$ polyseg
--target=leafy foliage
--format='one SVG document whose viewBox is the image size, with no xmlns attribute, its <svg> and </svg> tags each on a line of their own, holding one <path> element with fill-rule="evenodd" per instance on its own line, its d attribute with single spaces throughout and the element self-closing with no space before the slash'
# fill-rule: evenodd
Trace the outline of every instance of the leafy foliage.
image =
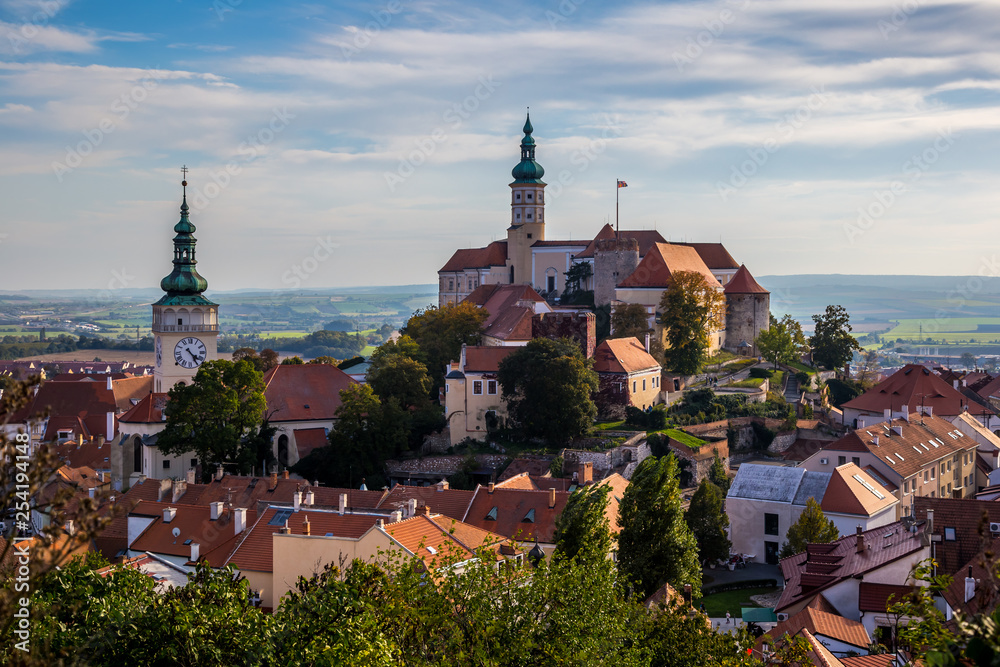
<svg viewBox="0 0 1000 667">
<path fill-rule="evenodd" d="M 704 561 L 712 561 L 729 558 L 731 543 L 725 531 L 730 522 L 723 508 L 724 494 L 720 488 L 707 479 L 703 479 L 693 497 L 685 518 L 697 542 L 700 558 Z"/>
<path fill-rule="evenodd" d="M 619 572 L 641 597 L 646 598 L 664 583 L 670 583 L 676 590 L 683 590 L 684 584 L 691 584 L 696 597 L 700 596 L 701 573 L 696 540 L 684 519 L 678 482 L 678 470 L 676 460 L 672 455 L 664 457 L 647 457 L 636 469 L 619 505 L 619 522 L 618 548 Z"/>
<path fill-rule="evenodd" d="M 488 316 L 488 311 L 472 304 L 464 303 L 439 307 L 431 307 L 417 311 L 400 331 L 402 335 L 409 336 L 416 344 L 421 352 L 420 360 L 424 362 L 431 377 L 433 388 L 441 387 L 444 383 L 444 367 L 450 362 L 459 358 L 462 345 L 475 345 L 480 342 L 483 324 Z"/>
<path fill-rule="evenodd" d="M 854 350 L 861 350 L 861 346 L 851 334 L 852 328 L 849 322 L 849 315 L 843 307 L 838 305 L 829 305 L 823 315 L 813 315 L 815 326 L 814 335 L 810 338 L 814 359 L 831 369 L 841 368 L 852 359 Z"/>
<path fill-rule="evenodd" d="M 679 271 L 672 274 L 670 286 L 663 293 L 659 307 L 659 313 L 665 337 L 663 356 L 666 367 L 680 374 L 689 375 L 695 374 L 706 360 L 710 342 L 710 333 L 720 328 L 724 319 L 725 299 L 721 291 L 713 286 L 699 272 Z"/>
<path fill-rule="evenodd" d="M 727 474 L 725 465 L 716 451 L 713 463 L 710 469 L 708 480 L 712 483 L 721 491 L 723 497 L 727 495 L 730 485 L 730 481 Z"/>
<path fill-rule="evenodd" d="M 778 363 L 789 363 L 798 360 L 802 353 L 808 349 L 808 344 L 800 323 L 787 314 L 779 320 L 772 314 L 770 318 L 770 325 L 768 329 L 760 332 L 755 342 L 761 355 L 766 359 L 772 361 L 776 367 Z"/>
<path fill-rule="evenodd" d="M 177 455 L 192 451 L 198 455 L 204 473 L 207 477 L 220 465 L 235 467 L 240 473 L 248 473 L 259 460 L 259 440 L 265 414 L 264 383 L 262 374 L 248 358 L 235 362 L 219 360 L 206 362 L 200 367 L 191 384 L 176 384 L 169 392 L 169 400 L 166 407 L 166 425 L 158 439 L 158 448 L 165 453 Z"/>
<path fill-rule="evenodd" d="M 646 333 L 652 332 L 648 322 L 649 316 L 644 305 L 639 304 L 619 303 L 613 308 L 611 316 L 611 329 L 615 338 L 637 337 L 642 342 Z"/>
<path fill-rule="evenodd" d="M 791 525 L 786 534 L 787 541 L 782 547 L 780 555 L 783 558 L 805 551 L 807 543 L 826 543 L 835 541 L 840 537 L 840 533 L 833 521 L 826 518 L 818 502 L 813 498 L 808 498 L 806 507 L 796 522 Z"/>
<path fill-rule="evenodd" d="M 509 418 L 525 437 L 542 439 L 553 445 L 558 445 L 587 432 L 598 412 L 592 397 L 598 388 L 598 377 L 576 343 L 569 339 L 534 339 L 500 362 L 498 376 L 502 390 L 503 400 L 507 402 Z"/>
<path fill-rule="evenodd" d="M 610 487 L 606 484 L 582 486 L 571 494 L 564 509 L 557 519 L 555 536 L 556 544 L 555 553 L 557 557 L 587 561 L 600 560 L 608 557 L 611 545 L 611 537 L 608 518 L 606 514 L 609 500 Z"/>
</svg>

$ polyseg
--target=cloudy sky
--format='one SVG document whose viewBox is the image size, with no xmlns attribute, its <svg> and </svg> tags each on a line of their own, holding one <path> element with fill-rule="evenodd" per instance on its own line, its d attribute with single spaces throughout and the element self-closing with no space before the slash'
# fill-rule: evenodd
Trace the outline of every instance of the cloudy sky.
<svg viewBox="0 0 1000 667">
<path fill-rule="evenodd" d="M 119 2 L 91 0 L 0 0 L 0 260 L 4 268 L 2 289 L 150 287 L 169 271 L 171 230 L 180 200 L 180 165 L 187 164 L 201 270 L 215 289 L 348 286 L 429 283 L 456 247 L 480 246 L 504 235 L 509 218 L 509 172 L 516 163 L 525 109 L 529 106 L 548 187 L 547 239 L 590 237 L 615 214 L 615 179 L 629 182 L 621 194 L 621 228 L 656 228 L 671 240 L 720 240 L 757 275 L 798 273 L 971 274 L 990 264 L 996 239 L 1000 142 L 1000 3 L 944 0 L 737 0 L 676 2 L 360 0 L 348 3 L 194 0 Z"/>
</svg>

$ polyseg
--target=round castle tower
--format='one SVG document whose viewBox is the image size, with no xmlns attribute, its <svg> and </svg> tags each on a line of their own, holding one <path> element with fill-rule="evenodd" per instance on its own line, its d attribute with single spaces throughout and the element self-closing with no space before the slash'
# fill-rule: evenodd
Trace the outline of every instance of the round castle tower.
<svg viewBox="0 0 1000 667">
<path fill-rule="evenodd" d="M 596 306 L 610 304 L 615 298 L 615 291 L 618 284 L 634 272 L 639 263 L 639 245 L 637 240 L 632 238 L 598 239 L 595 244 L 594 259 L 594 297 Z"/>
<path fill-rule="evenodd" d="M 745 356 L 755 356 L 759 354 L 755 341 L 760 332 L 770 327 L 769 292 L 756 281 L 744 265 L 741 265 L 724 289 L 727 305 L 725 349 Z"/>
</svg>

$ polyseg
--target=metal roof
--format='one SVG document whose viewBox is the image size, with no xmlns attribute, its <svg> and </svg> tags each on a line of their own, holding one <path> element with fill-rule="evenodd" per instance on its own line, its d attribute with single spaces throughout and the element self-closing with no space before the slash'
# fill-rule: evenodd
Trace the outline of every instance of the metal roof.
<svg viewBox="0 0 1000 667">
<path fill-rule="evenodd" d="M 796 505 L 805 505 L 808 498 L 812 497 L 821 503 L 832 473 L 808 472 L 801 468 L 746 463 L 741 465 L 727 496 L 731 498 L 741 498 L 788 503 Z"/>
<path fill-rule="evenodd" d="M 792 502 L 793 505 L 800 505 L 804 506 L 810 497 L 815 498 L 818 503 L 822 502 L 824 496 L 833 473 L 815 472 L 806 472 L 803 476 L 798 489 Z"/>
</svg>

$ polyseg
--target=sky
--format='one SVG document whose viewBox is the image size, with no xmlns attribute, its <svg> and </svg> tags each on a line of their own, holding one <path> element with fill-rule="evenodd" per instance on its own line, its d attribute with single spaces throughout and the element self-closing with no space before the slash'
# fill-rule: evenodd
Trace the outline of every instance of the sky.
<svg viewBox="0 0 1000 667">
<path fill-rule="evenodd" d="M 153 287 L 170 270 L 172 227 L 177 220 L 185 164 L 201 272 L 216 290 L 430 284 L 454 250 L 504 238 L 510 221 L 510 171 L 517 162 L 524 114 L 530 106 L 538 162 L 547 170 L 546 238 L 591 238 L 618 213 L 622 229 L 657 229 L 669 240 L 720 241 L 756 275 L 813 273 L 995 275 L 1000 139 L 1000 2 L 945 0 L 742 0 L 667 2 L 389 0 L 341 2 L 0 0 L 0 290 Z"/>
</svg>

